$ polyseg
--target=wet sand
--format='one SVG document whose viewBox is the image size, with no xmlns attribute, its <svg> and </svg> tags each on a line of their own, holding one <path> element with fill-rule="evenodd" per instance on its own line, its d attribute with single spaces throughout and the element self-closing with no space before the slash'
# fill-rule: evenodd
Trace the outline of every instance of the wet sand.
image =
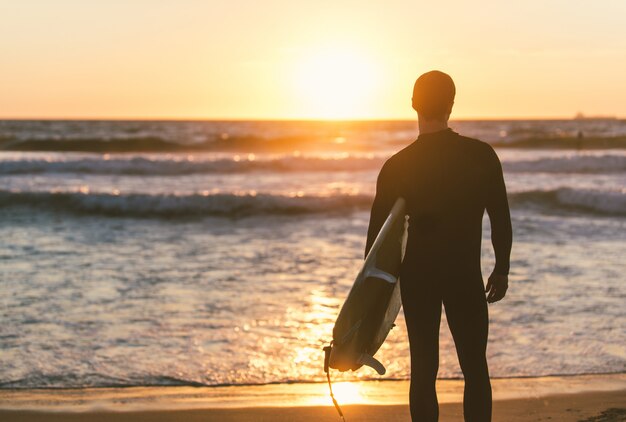
<svg viewBox="0 0 626 422">
<path fill-rule="evenodd" d="M 286 422 L 341 421 L 325 394 L 325 384 L 282 385 L 212 388 L 177 387 L 92 389 L 74 390 L 1 390 L 0 396 L 0 420 L 29 422 L 40 421 L 97 422 L 120 421 L 165 421 Z M 494 402 L 493 421 L 512 422 L 554 421 L 591 422 L 626 421 L 626 374 L 567 377 L 549 377 L 494 380 Z M 406 395 L 407 382 L 402 381 L 358 383 L 356 390 L 344 389 L 344 402 L 342 406 L 347 421 L 410 421 Z M 461 400 L 463 383 L 454 379 L 437 383 L 441 392 L 440 421 L 463 421 Z"/>
</svg>

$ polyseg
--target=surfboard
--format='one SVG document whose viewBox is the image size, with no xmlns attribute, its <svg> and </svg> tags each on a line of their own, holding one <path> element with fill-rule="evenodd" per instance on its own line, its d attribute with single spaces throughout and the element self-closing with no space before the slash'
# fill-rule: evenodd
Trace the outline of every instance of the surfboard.
<svg viewBox="0 0 626 422">
<path fill-rule="evenodd" d="M 405 199 L 398 198 L 380 230 L 369 252 L 339 313 L 333 329 L 333 339 L 327 364 L 325 365 L 343 372 L 350 370 L 356 370 L 365 365 L 372 368 L 382 375 L 386 372 L 385 366 L 373 357 L 381 346 L 392 328 L 401 306 L 399 283 L 399 273 L 406 242 L 407 223 L 405 213 Z"/>
</svg>

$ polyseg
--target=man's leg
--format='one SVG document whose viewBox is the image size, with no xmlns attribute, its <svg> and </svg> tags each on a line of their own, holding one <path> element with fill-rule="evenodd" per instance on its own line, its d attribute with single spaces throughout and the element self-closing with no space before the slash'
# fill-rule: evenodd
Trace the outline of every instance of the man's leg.
<svg viewBox="0 0 626 422">
<path fill-rule="evenodd" d="M 488 332 L 488 312 L 482 280 L 462 280 L 461 282 L 446 289 L 443 300 L 449 325 L 455 344 L 460 365 L 465 378 L 464 401 L 464 416 L 466 422 L 491 422 L 491 411 L 492 403 L 491 388 L 486 357 L 486 352 Z"/>
<path fill-rule="evenodd" d="M 439 335 L 442 302 L 440 293 L 436 287 L 437 283 L 430 280 L 418 280 L 414 277 L 404 277 L 401 282 L 402 300 L 410 344 L 411 362 L 410 405 L 412 421 L 417 422 L 436 422 L 438 418 L 438 404 L 435 386 L 438 369 Z"/>
</svg>

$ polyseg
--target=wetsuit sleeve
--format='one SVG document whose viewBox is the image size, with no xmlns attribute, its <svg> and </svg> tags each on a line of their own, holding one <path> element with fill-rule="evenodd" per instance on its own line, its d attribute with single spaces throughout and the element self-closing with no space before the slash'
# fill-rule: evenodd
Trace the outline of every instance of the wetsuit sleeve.
<svg viewBox="0 0 626 422">
<path fill-rule="evenodd" d="M 496 259 L 494 273 L 505 275 L 509 274 L 510 260 L 510 255 L 512 243 L 512 227 L 505 183 L 501 164 L 493 148 L 489 147 L 490 150 L 488 168 L 490 169 L 489 180 L 489 189 L 487 197 L 486 209 L 490 219 L 491 227 L 491 237 Z"/>
<path fill-rule="evenodd" d="M 365 250 L 365 256 L 366 258 L 378 234 L 397 198 L 396 190 L 394 187 L 393 179 L 388 161 L 383 166 L 379 174 L 377 181 L 375 198 L 372 206 Z"/>
</svg>

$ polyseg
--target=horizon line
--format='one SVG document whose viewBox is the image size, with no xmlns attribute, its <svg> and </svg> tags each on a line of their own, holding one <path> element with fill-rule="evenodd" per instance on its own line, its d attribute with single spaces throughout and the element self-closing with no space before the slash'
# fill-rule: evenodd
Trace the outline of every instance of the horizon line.
<svg viewBox="0 0 626 422">
<path fill-rule="evenodd" d="M 245 117 L 162 117 L 158 116 L 152 117 L 109 117 L 105 116 L 95 117 L 70 117 L 66 116 L 62 117 L 6 117 L 0 116 L 0 121 L 186 121 L 241 122 L 341 122 L 395 121 L 402 122 L 414 121 L 417 122 L 417 117 L 411 118 L 387 118 L 383 117 L 377 118 L 306 118 L 288 117 L 284 118 L 276 117 L 263 118 Z M 577 114 L 567 117 L 562 116 L 506 117 L 468 117 L 450 118 L 449 121 L 536 121 L 540 120 L 547 121 L 580 120 L 626 120 L 626 115 L 625 117 L 606 115 L 608 116 L 598 115 L 580 116 Z"/>
</svg>

